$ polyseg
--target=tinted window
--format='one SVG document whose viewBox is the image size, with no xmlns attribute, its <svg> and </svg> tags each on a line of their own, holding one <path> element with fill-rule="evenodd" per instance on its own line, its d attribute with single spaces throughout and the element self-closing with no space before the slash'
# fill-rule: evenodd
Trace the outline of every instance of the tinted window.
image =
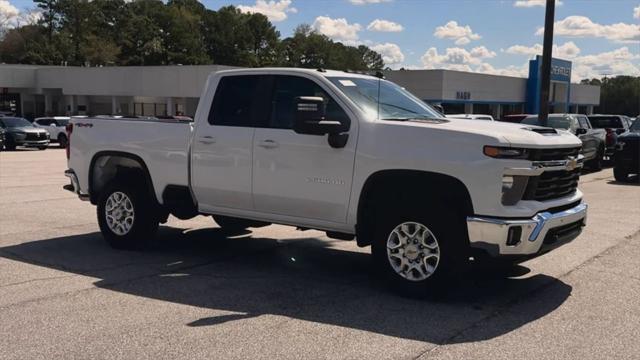
<svg viewBox="0 0 640 360">
<path fill-rule="evenodd" d="M 579 117 L 578 119 L 580 127 L 583 128 L 587 129 L 590 128 L 589 123 L 589 121 L 584 117 Z"/>
<path fill-rule="evenodd" d="M 69 120 L 64 119 L 62 120 L 56 120 L 57 125 L 59 126 L 63 126 L 63 127 L 67 125 L 69 122 Z"/>
<path fill-rule="evenodd" d="M 344 124 L 349 124 L 349 118 L 342 108 L 317 84 L 311 80 L 305 78 L 293 76 L 274 76 L 275 80 L 273 94 L 269 127 L 273 128 L 288 129 L 293 128 L 295 116 L 295 98 L 302 96 L 310 96 L 321 97 L 325 100 L 326 110 L 326 118 L 330 120 L 342 122 Z"/>
<path fill-rule="evenodd" d="M 623 125 L 619 117 L 590 116 L 589 119 L 591 123 L 594 128 L 623 128 Z"/>
<path fill-rule="evenodd" d="M 263 106 L 268 98 L 270 77 L 261 75 L 248 75 L 244 76 L 227 76 L 222 78 L 217 88 L 209 115 L 208 122 L 213 125 L 251 127 L 261 123 L 266 123 L 266 118 L 268 113 Z"/>
<path fill-rule="evenodd" d="M 39 119 L 41 120 L 36 120 L 36 122 L 38 125 L 45 126 L 49 126 L 52 122 L 52 120 L 50 119 Z"/>
</svg>

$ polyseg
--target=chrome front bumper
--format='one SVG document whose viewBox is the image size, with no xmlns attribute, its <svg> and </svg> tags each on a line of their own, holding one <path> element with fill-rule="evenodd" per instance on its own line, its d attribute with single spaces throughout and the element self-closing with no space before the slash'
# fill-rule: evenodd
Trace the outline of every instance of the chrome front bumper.
<svg viewBox="0 0 640 360">
<path fill-rule="evenodd" d="M 559 245 L 575 239 L 579 235 L 581 227 L 586 226 L 587 204 L 581 203 L 570 209 L 554 213 L 542 212 L 530 219 L 521 219 L 515 220 L 484 217 L 467 217 L 467 223 L 470 246 L 475 249 L 484 250 L 492 256 L 519 255 L 532 255 L 541 251 L 543 245 L 550 244 Z M 560 232 L 567 228 L 567 232 L 563 234 L 561 241 L 557 238 L 551 238 L 556 236 L 555 231 Z"/>
</svg>

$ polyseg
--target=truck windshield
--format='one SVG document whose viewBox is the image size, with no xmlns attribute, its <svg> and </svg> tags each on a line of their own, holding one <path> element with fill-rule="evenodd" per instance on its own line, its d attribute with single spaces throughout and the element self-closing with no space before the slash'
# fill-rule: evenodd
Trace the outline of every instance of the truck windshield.
<svg viewBox="0 0 640 360">
<path fill-rule="evenodd" d="M 391 82 L 376 78 L 340 77 L 327 77 L 336 86 L 360 108 L 368 114 L 374 115 L 377 119 L 386 120 L 432 119 L 440 119 L 444 117 L 441 114 L 401 87 Z"/>
<path fill-rule="evenodd" d="M 571 126 L 571 122 L 569 118 L 561 117 L 548 117 L 547 123 L 547 127 L 558 129 L 562 129 L 566 130 Z M 533 117 L 528 117 L 521 122 L 524 124 L 541 126 L 537 116 Z"/>
</svg>

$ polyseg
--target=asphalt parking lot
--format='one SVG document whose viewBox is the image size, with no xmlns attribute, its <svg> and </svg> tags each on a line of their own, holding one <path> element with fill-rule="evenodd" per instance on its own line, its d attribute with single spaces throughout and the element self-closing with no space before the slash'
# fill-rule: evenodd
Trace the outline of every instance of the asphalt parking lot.
<svg viewBox="0 0 640 360">
<path fill-rule="evenodd" d="M 580 185 L 590 206 L 587 228 L 577 240 L 542 257 L 524 263 L 507 275 L 489 271 L 476 271 L 441 300 L 418 300 L 399 297 L 377 282 L 370 268 L 369 248 L 358 249 L 354 242 L 331 240 L 316 231 L 300 231 L 284 226 L 271 226 L 231 238 L 224 237 L 210 218 L 200 217 L 190 221 L 172 220 L 160 229 L 158 250 L 145 253 L 112 250 L 103 242 L 96 223 L 94 207 L 63 190 L 66 161 L 63 150 L 51 148 L 45 151 L 0 152 L 0 359 L 143 358 L 262 358 L 473 359 L 560 358 L 591 359 L 638 359 L 640 345 L 640 186 L 614 182 L 611 169 L 582 176 Z"/>
</svg>

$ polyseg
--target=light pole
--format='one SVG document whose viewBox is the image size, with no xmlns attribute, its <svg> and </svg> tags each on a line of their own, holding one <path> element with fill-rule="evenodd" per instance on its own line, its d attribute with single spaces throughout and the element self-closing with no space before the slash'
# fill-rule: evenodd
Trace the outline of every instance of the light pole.
<svg viewBox="0 0 640 360">
<path fill-rule="evenodd" d="M 545 20 L 544 35 L 543 50 L 541 72 L 540 105 L 539 113 L 538 114 L 539 122 L 542 126 L 546 126 L 549 110 L 549 97 L 550 81 L 551 63 L 553 40 L 554 17 L 555 9 L 555 0 L 547 0 L 546 3 Z"/>
</svg>

